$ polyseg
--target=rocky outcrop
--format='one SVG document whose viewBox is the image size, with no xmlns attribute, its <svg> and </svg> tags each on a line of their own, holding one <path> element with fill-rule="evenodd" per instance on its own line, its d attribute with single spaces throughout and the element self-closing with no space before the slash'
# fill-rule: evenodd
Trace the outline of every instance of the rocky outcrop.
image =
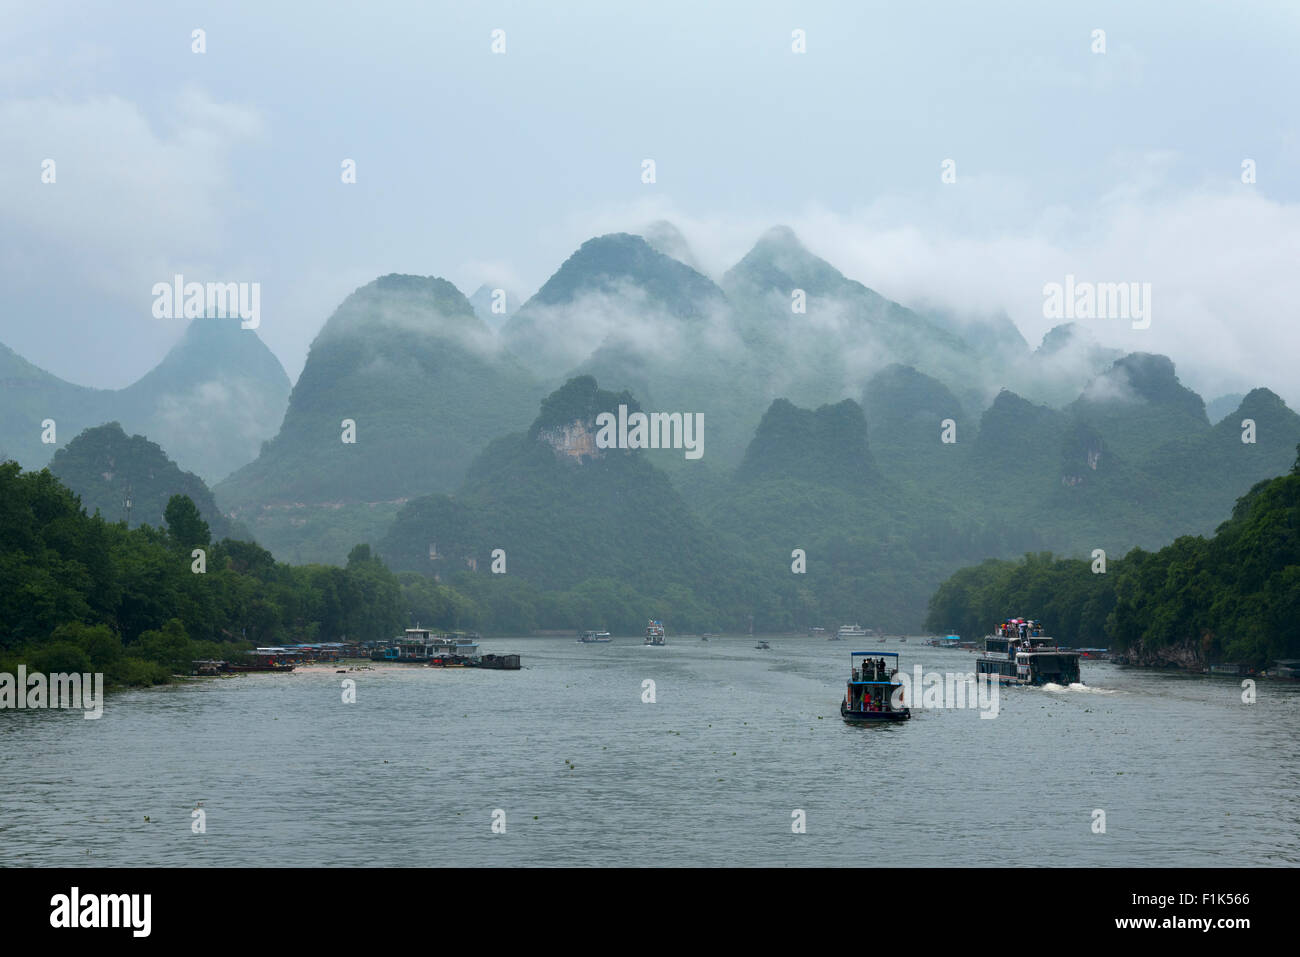
<svg viewBox="0 0 1300 957">
<path fill-rule="evenodd" d="M 1176 643 L 1159 647 L 1151 648 L 1142 644 L 1114 657 L 1118 663 L 1157 668 L 1176 668 L 1189 671 L 1202 672 L 1208 665 L 1205 648 L 1210 642 L 1209 636 L 1200 640 L 1188 638 Z"/>
</svg>

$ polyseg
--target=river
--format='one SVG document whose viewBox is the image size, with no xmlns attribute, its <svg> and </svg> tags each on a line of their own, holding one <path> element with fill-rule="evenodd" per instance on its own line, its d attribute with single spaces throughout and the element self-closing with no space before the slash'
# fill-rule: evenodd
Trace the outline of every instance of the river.
<svg viewBox="0 0 1300 957">
<path fill-rule="evenodd" d="M 972 709 L 914 711 L 913 720 L 885 727 L 849 727 L 838 716 L 851 646 L 817 638 L 770 638 L 772 651 L 757 650 L 752 638 L 690 639 L 669 637 L 667 647 L 647 648 L 635 637 L 595 646 L 560 638 L 485 639 L 483 651 L 522 653 L 522 672 L 387 666 L 337 675 L 335 666 L 206 680 L 110 695 L 98 721 L 74 712 L 0 712 L 0 865 L 305 865 L 309 866 L 574 865 L 843 865 L 870 866 L 1071 865 L 1250 866 L 1300 864 L 1300 685 L 1260 680 L 1255 704 L 1243 704 L 1241 681 L 1083 663 L 1084 688 L 1002 688 L 996 719 Z M 905 671 L 970 672 L 971 653 L 925 647 L 915 638 L 853 645 L 900 652 Z M 356 680 L 356 703 L 343 703 L 343 679 Z M 203 811 L 204 832 L 194 833 L 196 807 Z"/>
</svg>

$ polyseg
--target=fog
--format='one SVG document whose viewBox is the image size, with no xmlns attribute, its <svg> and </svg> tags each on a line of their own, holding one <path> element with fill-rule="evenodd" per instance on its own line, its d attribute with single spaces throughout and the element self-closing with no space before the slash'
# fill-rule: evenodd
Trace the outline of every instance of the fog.
<svg viewBox="0 0 1300 957">
<path fill-rule="evenodd" d="M 323 322 L 352 290 L 388 272 L 444 276 L 469 295 L 487 280 L 530 294 L 588 237 L 671 221 L 687 240 L 690 261 L 716 280 L 774 223 L 789 224 L 808 248 L 848 276 L 905 305 L 1010 317 L 1032 348 L 1053 323 L 1042 315 L 1043 286 L 1069 274 L 1091 282 L 1151 282 L 1154 314 L 1146 331 L 1115 320 L 1088 320 L 1088 331 L 1109 348 L 1169 354 L 1184 382 L 1208 398 L 1266 385 L 1300 408 L 1300 383 L 1292 368 L 1300 337 L 1291 318 L 1300 245 L 1300 142 L 1289 93 L 1298 88 L 1300 16 L 1291 6 L 1255 4 L 1236 17 L 1209 3 L 1022 5 L 1006 18 L 963 4 L 867 8 L 855 3 L 658 4 L 614 12 L 592 2 L 554 9 L 500 2 L 436 5 L 377 3 L 338 17 L 242 2 L 178 11 L 159 1 L 113 11 L 57 2 L 6 6 L 0 53 L 0 340 L 39 366 L 78 384 L 120 388 L 149 370 L 180 336 L 184 322 L 152 319 L 149 288 L 179 272 L 196 281 L 261 282 L 264 340 L 295 379 Z M 847 359 L 866 373 L 878 363 L 869 346 L 853 347 Z M 490 53 L 489 32 L 500 27 L 509 37 L 505 56 Z M 356 160 L 357 183 L 341 183 L 342 160 Z M 807 53 L 791 52 L 792 29 L 806 31 Z M 192 53 L 191 31 L 206 30 L 206 53 Z M 645 157 L 656 159 L 656 182 L 639 178 Z M 1108 35 L 1104 55 L 1089 48 L 1096 28 Z M 42 182 L 44 160 L 57 162 L 57 182 Z M 940 180 L 946 159 L 955 161 L 955 182 Z M 1243 182 L 1243 161 L 1254 163 L 1255 182 Z"/>
</svg>

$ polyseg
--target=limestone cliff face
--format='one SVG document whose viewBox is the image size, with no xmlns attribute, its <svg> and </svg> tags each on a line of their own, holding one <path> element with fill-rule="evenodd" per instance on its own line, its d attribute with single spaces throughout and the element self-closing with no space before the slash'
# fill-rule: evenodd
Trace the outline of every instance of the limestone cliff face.
<svg viewBox="0 0 1300 957">
<path fill-rule="evenodd" d="M 1068 487 L 1080 485 L 1090 481 L 1089 472 L 1097 472 L 1102 465 L 1106 450 L 1100 435 L 1094 430 L 1082 423 L 1076 422 L 1071 431 L 1067 434 L 1063 444 L 1063 465 L 1061 479 L 1062 484 Z"/>
<path fill-rule="evenodd" d="M 1127 653 L 1116 659 L 1122 663 L 1146 667 L 1167 668 L 1177 668 L 1199 672 L 1208 667 L 1205 652 L 1208 643 L 1208 638 L 1198 639 L 1188 638 L 1176 643 L 1156 648 L 1148 648 L 1142 645 L 1129 649 Z"/>
<path fill-rule="evenodd" d="M 558 456 L 564 456 L 580 462 L 583 457 L 596 458 L 603 452 L 596 445 L 594 432 L 585 421 L 574 421 L 563 426 L 549 429 L 544 429 L 539 432 L 539 438 L 551 446 Z"/>
</svg>

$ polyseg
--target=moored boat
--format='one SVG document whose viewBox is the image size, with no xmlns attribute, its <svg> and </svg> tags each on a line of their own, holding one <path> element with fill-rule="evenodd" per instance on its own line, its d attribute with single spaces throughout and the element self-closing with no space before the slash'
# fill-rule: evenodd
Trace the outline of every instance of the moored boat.
<svg viewBox="0 0 1300 957">
<path fill-rule="evenodd" d="M 371 660 L 376 662 L 421 665 L 444 668 L 471 667 L 495 667 L 480 665 L 479 646 L 474 636 L 459 634 L 435 635 L 429 630 L 416 627 L 406 629 L 403 636 L 372 652 Z"/>
<path fill-rule="evenodd" d="M 577 640 L 582 643 L 607 643 L 613 640 L 609 632 L 583 631 Z"/>
<path fill-rule="evenodd" d="M 295 664 L 272 661 L 254 661 L 249 663 L 240 663 L 220 662 L 218 670 L 223 673 L 254 673 L 271 672 L 278 673 L 293 672 Z"/>
<path fill-rule="evenodd" d="M 466 663 L 468 667 L 499 670 L 521 670 L 520 656 L 515 654 L 498 655 L 494 654 L 485 654 L 479 657 L 471 659 Z"/>
<path fill-rule="evenodd" d="M 842 718 L 846 723 L 857 724 L 892 722 L 910 719 L 910 710 L 902 702 L 901 682 L 894 680 L 898 670 L 898 653 L 864 651 L 850 653 L 851 673 L 840 709 Z"/>
</svg>

